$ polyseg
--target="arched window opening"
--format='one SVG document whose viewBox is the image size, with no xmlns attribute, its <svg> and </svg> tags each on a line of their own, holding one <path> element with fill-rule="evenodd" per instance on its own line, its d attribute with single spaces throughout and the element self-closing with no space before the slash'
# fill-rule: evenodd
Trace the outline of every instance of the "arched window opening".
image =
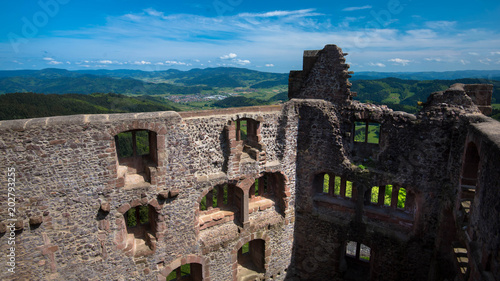
<svg viewBox="0 0 500 281">
<path fill-rule="evenodd" d="M 279 173 L 264 173 L 261 177 L 257 178 L 250 188 L 248 196 L 249 196 L 249 212 L 250 214 L 256 211 L 263 211 L 272 207 L 278 212 L 284 214 L 283 212 L 287 207 L 286 201 L 285 186 L 285 179 L 283 175 Z"/>
<path fill-rule="evenodd" d="M 406 205 L 406 189 L 402 188 L 392 185 L 385 185 L 381 186 L 375 186 L 368 190 L 369 194 L 365 195 L 365 202 L 369 204 L 380 206 L 393 207 L 391 208 L 397 209 L 404 210 Z"/>
<path fill-rule="evenodd" d="M 119 183 L 121 179 L 123 185 L 126 187 L 136 187 L 151 183 L 155 175 L 158 160 L 157 157 L 157 137 L 156 133 L 148 130 L 131 130 L 133 131 L 122 132 L 115 136 L 115 143 L 119 166 L 117 171 Z"/>
<path fill-rule="evenodd" d="M 346 256 L 349 257 L 353 258 L 357 260 L 369 262 L 370 261 L 371 253 L 371 248 L 363 244 L 355 242 L 356 241 L 347 241 L 346 246 Z"/>
<path fill-rule="evenodd" d="M 473 204 L 476 191 L 478 184 L 479 168 L 480 162 L 480 158 L 478 150 L 476 146 L 472 141 L 467 146 L 463 163 L 461 177 L 461 183 L 460 195 L 458 205 L 462 218 L 462 224 L 466 225 L 469 221 L 470 214 Z"/>
<path fill-rule="evenodd" d="M 236 120 L 236 141 L 243 141 L 247 145 L 254 146 L 258 145 L 259 138 L 258 134 L 260 130 L 260 123 L 255 120 L 246 118 Z"/>
<path fill-rule="evenodd" d="M 344 278 L 347 280 L 369 280 L 370 274 L 370 264 L 372 261 L 372 251 L 370 247 L 366 245 L 353 241 L 347 241 L 345 245 L 345 254 L 344 252 L 347 268 L 347 269 L 344 273 Z"/>
<path fill-rule="evenodd" d="M 265 152 L 263 148 L 263 144 L 260 143 L 261 139 L 260 128 L 260 122 L 253 119 L 247 118 L 242 118 L 230 123 L 234 125 L 234 136 L 230 130 L 229 135 L 234 137 L 235 142 L 231 142 L 231 147 L 238 148 L 236 152 L 242 153 L 241 157 L 238 157 L 239 161 L 265 161 Z M 229 138 L 231 141 L 231 137 Z"/>
<path fill-rule="evenodd" d="M 480 158 L 477 148 L 475 144 L 471 142 L 468 144 L 463 165 L 462 172 L 461 182 L 462 186 L 466 186 L 471 188 L 475 188 L 477 183 L 478 173 L 479 168 Z"/>
<path fill-rule="evenodd" d="M 374 186 L 366 191 L 364 195 L 364 206 L 363 210 L 366 217 L 377 222 L 381 220 L 404 228 L 411 228 L 414 223 L 414 215 L 417 207 L 414 193 L 396 185 L 381 185 L 379 186 Z"/>
<path fill-rule="evenodd" d="M 238 265 L 238 269 L 237 276 L 238 280 L 244 280 L 239 278 L 245 277 L 245 280 L 257 280 L 255 279 L 248 279 L 251 277 L 259 278 L 263 278 L 263 273 L 265 273 L 265 241 L 261 239 L 255 239 L 243 245 L 238 251 L 237 257 Z"/>
<path fill-rule="evenodd" d="M 270 197 L 273 195 L 268 188 L 268 174 L 264 174 L 263 176 L 255 180 L 254 184 L 251 187 L 249 193 L 250 198 L 263 197 Z"/>
<path fill-rule="evenodd" d="M 205 195 L 202 199 L 200 203 L 200 211 L 206 211 L 210 209 L 218 208 L 222 209 L 225 207 L 230 207 L 233 203 L 233 190 L 231 185 L 231 189 L 228 184 L 222 184 L 224 185 L 219 185 L 215 187 Z"/>
<path fill-rule="evenodd" d="M 201 281 L 203 280 L 202 269 L 202 265 L 197 263 L 193 263 L 189 264 L 185 264 L 179 267 L 174 270 L 167 276 L 166 280 L 169 281 Z"/>
<path fill-rule="evenodd" d="M 235 188 L 233 185 L 225 184 L 216 186 L 205 195 L 200 201 L 199 207 L 200 213 L 199 220 L 200 230 L 230 221 L 234 221 L 235 215 L 238 211 L 235 195 Z"/>
<path fill-rule="evenodd" d="M 397 208 L 403 210 L 405 209 L 406 201 L 406 189 L 404 188 L 399 188 L 397 200 Z"/>
<path fill-rule="evenodd" d="M 355 199 L 355 193 L 356 191 L 353 182 L 346 180 L 345 178 L 328 173 L 322 173 L 315 176 L 313 183 L 313 187 L 316 193 L 318 193 L 335 197 Z"/>
<path fill-rule="evenodd" d="M 149 255 L 155 251 L 156 245 L 156 230 L 157 214 L 153 207 L 149 205 L 143 205 L 131 208 L 124 214 L 125 223 L 127 230 L 127 243 L 129 250 L 131 250 L 136 257 Z"/>
</svg>

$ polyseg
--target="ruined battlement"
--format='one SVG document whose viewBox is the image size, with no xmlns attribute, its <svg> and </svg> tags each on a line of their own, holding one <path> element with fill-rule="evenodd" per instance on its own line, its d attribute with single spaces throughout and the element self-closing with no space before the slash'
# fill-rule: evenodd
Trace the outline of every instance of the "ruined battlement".
<svg viewBox="0 0 500 281">
<path fill-rule="evenodd" d="M 303 71 L 290 73 L 290 100 L 282 105 L 204 111 L 62 116 L 0 122 L 0 161 L 5 170 L 15 169 L 15 229 L 9 229 L 9 208 L 0 209 L 0 251 L 8 253 L 11 232 L 16 236 L 16 275 L 3 271 L 0 275 L 2 280 L 244 280 L 493 280 L 500 278 L 499 246 L 500 156 L 500 123 L 486 116 L 491 86 L 456 84 L 445 91 L 432 94 L 417 115 L 393 111 L 385 106 L 353 102 L 343 51 L 334 45 L 327 45 L 322 51 L 305 51 Z M 0 175 L 1 182 L 7 183 L 12 176 L 5 172 Z M 7 264 L 8 256 L 2 255 L 0 263 Z"/>
<path fill-rule="evenodd" d="M 348 71 L 350 66 L 345 63 L 345 57 L 348 53 L 343 53 L 341 49 L 335 45 L 327 45 L 321 50 L 304 51 L 303 62 L 303 71 L 291 71 L 289 77 L 289 86 L 288 95 L 290 99 L 296 98 L 305 99 L 321 99 L 331 101 L 337 103 L 344 103 L 352 99 L 352 94 L 349 89 L 351 84 L 348 80 L 352 72 Z"/>
</svg>

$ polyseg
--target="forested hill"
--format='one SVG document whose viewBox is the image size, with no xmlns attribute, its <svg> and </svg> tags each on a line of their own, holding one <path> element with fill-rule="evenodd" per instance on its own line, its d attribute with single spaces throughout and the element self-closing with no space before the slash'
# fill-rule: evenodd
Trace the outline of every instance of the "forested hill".
<svg viewBox="0 0 500 281">
<path fill-rule="evenodd" d="M 111 92 L 129 95 L 146 94 L 144 95 L 159 94 L 196 94 L 204 90 L 210 90 L 211 88 L 203 85 L 195 86 L 186 86 L 164 83 L 149 83 L 134 79 L 128 78 L 118 79 L 110 77 L 90 75 L 81 75 L 83 76 L 69 77 L 45 78 L 25 76 L 0 78 L 0 94 L 18 92 L 34 92 L 52 94 L 63 94 L 68 93 L 89 94 L 98 92 L 105 93 Z"/>
<path fill-rule="evenodd" d="M 428 80 L 424 81 L 414 80 L 406 80 L 394 78 L 385 78 L 374 80 L 358 80 L 352 81 L 351 91 L 358 93 L 355 99 L 364 102 L 369 102 L 379 104 L 385 104 L 396 110 L 401 110 L 409 112 L 414 112 L 418 111 L 417 101 L 425 102 L 430 94 L 437 91 L 441 91 L 446 89 L 453 84 L 458 83 L 470 84 L 485 83 L 494 85 L 492 103 L 500 103 L 500 81 L 495 80 L 475 79 L 438 80 Z"/>
<path fill-rule="evenodd" d="M 262 72 L 240 68 L 222 68 L 193 69 L 188 71 L 173 70 L 147 72 L 138 70 L 96 70 L 74 71 L 59 69 L 0 71 L 0 120 L 58 115 L 125 112 L 138 112 L 164 110 L 196 110 L 245 106 L 280 103 L 287 100 L 288 74 Z M 378 104 L 385 104 L 395 110 L 401 110 L 414 113 L 419 110 L 417 103 L 426 100 L 431 93 L 443 90 L 456 83 L 474 84 L 479 83 L 494 84 L 494 89 L 492 103 L 495 110 L 493 115 L 500 119 L 500 71 L 461 71 L 463 72 L 389 73 L 377 73 L 367 72 L 357 73 L 350 79 L 352 83 L 351 91 L 357 92 L 356 100 Z M 390 77 L 375 79 L 371 78 L 387 75 L 402 77 L 460 77 L 467 74 L 473 77 L 491 77 L 498 74 L 497 79 L 469 78 L 450 80 L 435 80 L 405 79 Z M 370 79 L 358 79 L 366 76 Z"/>
<path fill-rule="evenodd" d="M 116 113 L 139 112 L 168 111 L 180 111 L 173 103 L 149 96 L 136 97 L 132 97 L 116 94 L 101 94 L 97 93 L 88 95 L 74 94 L 65 94 L 61 95 L 53 94 L 48 95 L 31 93 L 12 93 L 10 94 L 0 95 L 0 103 L 2 107 L 0 111 L 0 120 L 19 119 L 80 114 L 95 114 Z"/>
<path fill-rule="evenodd" d="M 151 95 L 174 94 L 194 94 L 223 87 L 229 88 L 253 86 L 257 88 L 268 87 L 272 85 L 286 85 L 288 81 L 288 74 L 262 72 L 239 68 L 222 68 L 193 69 L 188 71 L 171 70 L 148 72 L 136 70 L 100 70 L 70 71 L 62 69 L 25 70 L 19 71 L 0 71 L 0 93 L 27 92 L 36 92 L 50 94 L 58 94 L 71 93 L 88 94 L 98 92 L 104 93 L 111 92 L 123 94 L 142 94 Z"/>
</svg>

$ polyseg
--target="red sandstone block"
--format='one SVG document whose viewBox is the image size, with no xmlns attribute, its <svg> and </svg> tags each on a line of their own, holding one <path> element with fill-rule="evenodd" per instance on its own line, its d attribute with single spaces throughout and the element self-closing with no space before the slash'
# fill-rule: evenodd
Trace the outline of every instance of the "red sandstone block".
<svg viewBox="0 0 500 281">
<path fill-rule="evenodd" d="M 220 220 L 224 218 L 224 214 L 220 212 L 217 212 L 211 215 L 212 219 L 212 220 L 216 221 Z"/>
<path fill-rule="evenodd" d="M 134 200 L 130 203 L 131 208 L 132 207 L 136 207 L 142 205 L 140 200 L 138 199 L 136 199 Z"/>
<path fill-rule="evenodd" d="M 259 209 L 262 211 L 272 207 L 274 204 L 274 202 L 270 200 L 266 200 L 259 202 Z"/>
<path fill-rule="evenodd" d="M 163 135 L 167 133 L 167 131 L 166 127 L 163 127 L 163 126 L 158 130 L 158 134 L 159 134 Z"/>
<path fill-rule="evenodd" d="M 156 209 L 156 211 L 158 211 L 162 208 L 161 207 L 156 199 L 153 199 L 151 200 L 147 203 Z"/>
<path fill-rule="evenodd" d="M 188 256 L 187 261 L 187 263 L 196 263 L 198 261 L 196 257 L 192 256 Z"/>
<path fill-rule="evenodd" d="M 119 188 L 124 187 L 125 183 L 125 181 L 123 177 L 119 178 L 116 181 L 116 187 Z"/>
<path fill-rule="evenodd" d="M 202 225 L 211 221 L 212 221 L 212 217 L 209 215 L 203 215 L 205 216 L 201 216 L 200 215 L 199 220 L 200 225 Z"/>
<path fill-rule="evenodd" d="M 123 214 L 127 212 L 131 207 L 130 204 L 126 203 L 125 204 L 118 208 L 117 211 Z"/>
</svg>

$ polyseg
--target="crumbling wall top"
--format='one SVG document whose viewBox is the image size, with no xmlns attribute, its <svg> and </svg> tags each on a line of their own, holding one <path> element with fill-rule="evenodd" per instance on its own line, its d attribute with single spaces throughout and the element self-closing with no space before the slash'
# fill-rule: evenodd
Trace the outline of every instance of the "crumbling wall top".
<svg viewBox="0 0 500 281">
<path fill-rule="evenodd" d="M 289 98 L 310 99 L 322 99 L 342 104 L 352 100 L 352 94 L 350 91 L 351 84 L 348 80 L 351 76 L 352 72 L 348 71 L 349 65 L 345 63 L 345 57 L 346 53 L 343 53 L 342 49 L 334 45 L 327 45 L 321 50 L 304 51 L 303 66 L 303 71 L 291 71 L 289 77 Z"/>
<path fill-rule="evenodd" d="M 443 111 L 449 112 L 453 111 L 462 114 L 468 114 L 481 113 L 478 107 L 474 102 L 465 89 L 465 85 L 458 83 L 451 86 L 451 87 L 444 91 L 435 92 L 430 95 L 427 100 L 423 105 L 421 112 L 421 114 L 426 113 L 433 113 L 445 112 Z"/>
</svg>

